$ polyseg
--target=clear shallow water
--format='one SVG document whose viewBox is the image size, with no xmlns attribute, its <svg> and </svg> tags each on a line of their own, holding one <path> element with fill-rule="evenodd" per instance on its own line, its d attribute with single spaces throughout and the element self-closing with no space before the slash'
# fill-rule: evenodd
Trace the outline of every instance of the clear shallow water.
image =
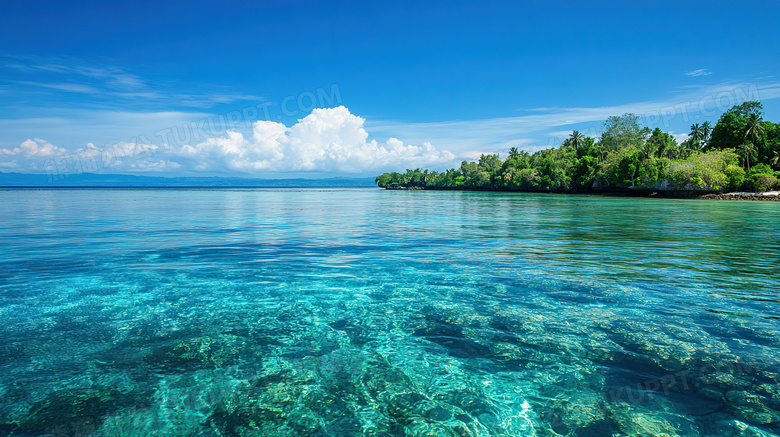
<svg viewBox="0 0 780 437">
<path fill-rule="evenodd" d="M 0 194 L 0 435 L 179 436 L 428 436 L 777 435 L 780 431 L 780 204 L 493 193 L 380 191 L 376 190 L 74 190 L 13 190 Z"/>
</svg>

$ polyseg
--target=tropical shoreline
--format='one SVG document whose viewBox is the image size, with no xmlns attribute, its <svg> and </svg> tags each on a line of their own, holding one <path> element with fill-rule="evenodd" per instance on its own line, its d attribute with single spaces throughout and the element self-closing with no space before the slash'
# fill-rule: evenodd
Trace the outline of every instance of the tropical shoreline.
<svg viewBox="0 0 780 437">
<path fill-rule="evenodd" d="M 729 192 L 719 193 L 709 192 L 703 193 L 690 190 L 672 191 L 655 191 L 649 190 L 619 189 L 602 191 L 590 190 L 545 191 L 486 189 L 441 188 L 430 187 L 402 186 L 382 187 L 387 190 L 418 191 L 460 191 L 483 192 L 501 192 L 524 193 L 549 194 L 591 195 L 600 196 L 664 198 L 679 199 L 725 200 L 752 201 L 780 201 L 780 191 L 756 192 Z"/>
<path fill-rule="evenodd" d="M 496 154 L 482 154 L 478 161 L 463 161 L 459 167 L 440 171 L 419 168 L 381 174 L 374 180 L 379 187 L 388 188 L 577 193 L 610 194 L 635 196 L 698 197 L 716 198 L 723 193 L 762 193 L 780 189 L 780 124 L 763 120 L 763 108 L 760 102 L 750 101 L 735 106 L 723 114 L 713 127 L 709 122 L 691 125 L 691 134 L 681 144 L 668 132 L 641 126 L 637 115 L 628 113 L 605 120 L 600 137 L 588 137 L 574 130 L 560 147 L 540 150 L 533 153 L 512 147 L 505 159 Z M 755 200 L 767 200 L 761 194 Z M 742 195 L 739 199 L 748 199 L 752 196 Z"/>
</svg>

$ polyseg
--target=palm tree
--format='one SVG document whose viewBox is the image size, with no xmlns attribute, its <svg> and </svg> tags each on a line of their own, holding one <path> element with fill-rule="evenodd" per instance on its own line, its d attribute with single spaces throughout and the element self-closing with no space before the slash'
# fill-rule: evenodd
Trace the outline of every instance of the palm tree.
<svg viewBox="0 0 780 437">
<path fill-rule="evenodd" d="M 519 151 L 517 147 L 512 147 L 509 149 L 509 153 L 508 158 L 510 159 L 519 156 Z"/>
<path fill-rule="evenodd" d="M 646 141 L 638 147 L 640 153 L 644 158 L 644 160 L 648 160 L 654 155 L 656 151 L 656 147 L 654 143 L 649 141 Z"/>
<path fill-rule="evenodd" d="M 703 132 L 701 126 L 697 123 L 692 125 L 691 124 L 691 129 L 690 138 L 692 141 L 692 146 L 698 149 L 701 147 L 701 143 L 703 139 Z"/>
<path fill-rule="evenodd" d="M 675 160 L 680 158 L 681 154 L 682 147 L 680 146 L 673 146 L 666 149 L 666 157 L 670 159 Z"/>
<path fill-rule="evenodd" d="M 709 121 L 705 121 L 702 125 L 701 129 L 702 131 L 702 137 L 703 146 L 701 147 L 706 148 L 709 144 L 709 143 L 711 136 L 712 129 L 711 125 Z"/>
<path fill-rule="evenodd" d="M 780 165 L 780 149 L 774 151 L 774 155 L 770 162 L 774 165 L 777 166 L 779 163 Z"/>
<path fill-rule="evenodd" d="M 407 169 L 405 173 L 402 176 L 403 187 L 404 186 L 408 186 L 412 180 L 413 178 L 413 171 L 409 169 Z"/>
<path fill-rule="evenodd" d="M 747 118 L 747 123 L 746 125 L 747 129 L 745 134 L 745 138 L 750 137 L 754 146 L 755 146 L 756 141 L 764 132 L 764 126 L 762 125 L 762 121 L 759 115 L 755 113 L 751 113 Z"/>
<path fill-rule="evenodd" d="M 570 136 L 571 143 L 577 151 L 579 148 L 583 143 L 584 139 L 584 135 L 578 131 L 574 130 Z"/>
<path fill-rule="evenodd" d="M 520 153 L 520 157 L 524 160 L 528 161 L 531 157 L 531 155 L 529 152 L 525 151 L 521 151 Z"/>
<path fill-rule="evenodd" d="M 699 144 L 696 139 L 692 134 L 688 139 L 680 144 L 680 149 L 681 155 L 686 154 L 689 156 L 695 151 L 699 150 Z"/>
<path fill-rule="evenodd" d="M 751 152 L 756 149 L 756 141 L 764 132 L 764 128 L 760 115 L 756 113 L 750 113 L 747 118 L 745 138 L 747 140 L 748 136 L 751 139 L 749 148 Z M 749 163 L 747 141 L 745 141 L 745 145 L 742 146 L 745 149 L 747 169 L 749 172 Z"/>
<path fill-rule="evenodd" d="M 750 165 L 749 160 L 750 155 L 755 149 L 755 147 L 753 143 L 749 142 L 746 141 L 742 146 L 745 156 L 745 158 L 746 168 L 749 173 L 750 169 Z"/>
</svg>

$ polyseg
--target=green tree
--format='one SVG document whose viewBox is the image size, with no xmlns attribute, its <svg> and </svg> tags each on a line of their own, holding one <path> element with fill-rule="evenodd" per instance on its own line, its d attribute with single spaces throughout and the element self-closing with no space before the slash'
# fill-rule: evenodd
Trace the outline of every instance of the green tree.
<svg viewBox="0 0 780 437">
<path fill-rule="evenodd" d="M 776 150 L 775 150 L 771 159 L 770 160 L 771 164 L 776 167 L 779 165 L 780 165 L 780 149 Z"/>
<path fill-rule="evenodd" d="M 749 173 L 750 170 L 750 157 L 755 150 L 755 148 L 753 144 L 747 141 L 743 143 L 742 148 L 744 155 L 744 160 L 746 168 Z"/>
<path fill-rule="evenodd" d="M 759 115 L 755 113 L 751 113 L 746 120 L 746 127 L 745 138 L 750 138 L 751 142 L 755 145 L 756 141 L 764 132 L 764 127 L 761 119 Z"/>
<path fill-rule="evenodd" d="M 705 121 L 701 126 L 702 138 L 702 148 L 704 149 L 708 148 L 712 132 L 712 127 L 709 121 Z"/>
<path fill-rule="evenodd" d="M 383 173 L 383 174 L 376 177 L 375 181 L 379 187 L 386 188 L 384 187 L 390 186 L 389 185 L 391 181 L 391 177 L 389 173 Z"/>
<path fill-rule="evenodd" d="M 385 173 L 377 177 L 375 180 L 378 186 L 385 188 L 402 186 L 404 184 L 402 175 L 396 172 L 390 173 Z"/>
<path fill-rule="evenodd" d="M 775 162 L 774 159 L 775 155 L 780 151 L 780 124 L 765 121 L 762 123 L 764 131 L 758 142 L 759 161 L 762 163 L 766 163 L 772 165 L 776 170 L 780 170 L 780 162 Z"/>
<path fill-rule="evenodd" d="M 724 173 L 726 177 L 725 185 L 731 189 L 737 189 L 741 188 L 744 184 L 745 178 L 745 171 L 743 168 L 733 164 L 730 164 L 725 167 Z"/>
<path fill-rule="evenodd" d="M 745 128 L 744 143 L 743 147 L 745 152 L 745 157 L 746 167 L 748 171 L 750 170 L 749 157 L 753 151 L 757 150 L 756 145 L 757 140 L 763 135 L 764 131 L 764 126 L 763 126 L 760 114 L 755 112 L 750 112 L 746 118 Z M 749 141 L 751 147 L 747 147 Z"/>
<path fill-rule="evenodd" d="M 584 138 L 585 138 L 583 134 L 576 130 L 574 130 L 570 136 L 569 139 L 571 143 L 571 145 L 576 149 L 574 150 L 579 150 L 582 146 L 584 142 Z"/>
<path fill-rule="evenodd" d="M 677 146 L 676 141 L 672 135 L 662 131 L 658 128 L 655 128 L 652 132 L 646 143 L 649 145 L 649 150 L 653 150 L 655 156 L 664 157 L 669 157 L 669 153 Z"/>
<path fill-rule="evenodd" d="M 578 160 L 572 171 L 572 185 L 577 188 L 588 188 L 592 187 L 599 166 L 599 162 L 597 158 L 593 156 L 585 155 Z"/>
<path fill-rule="evenodd" d="M 749 101 L 733 107 L 721 115 L 717 123 L 712 130 L 710 140 L 708 146 L 713 149 L 741 148 L 744 141 L 749 117 L 756 117 L 760 120 L 763 113 L 763 108 L 760 102 Z"/>
<path fill-rule="evenodd" d="M 756 101 L 747 101 L 733 107 L 728 111 L 734 113 L 741 117 L 747 118 L 754 114 L 760 119 L 763 118 L 763 106 L 760 102 Z"/>
<path fill-rule="evenodd" d="M 613 116 L 608 118 L 603 126 L 603 131 L 601 137 L 601 143 L 604 148 L 609 151 L 616 151 L 631 146 L 637 147 L 643 143 L 650 132 L 648 128 L 643 128 L 638 124 L 639 116 L 631 113 L 627 113 L 621 116 Z"/>
<path fill-rule="evenodd" d="M 644 143 L 640 145 L 637 149 L 641 160 L 646 161 L 653 157 L 656 153 L 655 143 L 649 141 L 645 141 Z"/>
<path fill-rule="evenodd" d="M 683 186 L 691 184 L 703 189 L 721 190 L 727 188 L 749 187 L 767 189 L 776 186 L 778 174 L 771 167 L 780 168 L 780 125 L 761 120 L 762 108 L 759 102 L 747 102 L 732 108 L 722 115 L 710 134 L 709 122 L 691 125 L 692 136 L 678 147 L 674 137 L 658 128 L 651 130 L 639 126 L 638 117 L 632 114 L 609 118 L 604 124 L 604 132 L 598 142 L 575 131 L 566 139 L 562 147 L 542 150 L 531 154 L 513 147 L 503 162 L 497 154 L 484 154 L 475 162 L 463 161 L 460 168 L 450 169 L 442 173 L 423 169 L 407 170 L 403 173 L 384 173 L 376 178 L 377 185 L 385 188 L 412 187 L 447 189 L 493 189 L 557 191 L 610 186 L 617 187 L 652 188 L 659 179 L 670 179 Z M 735 143 L 733 148 L 721 149 L 722 145 Z"/>
<path fill-rule="evenodd" d="M 691 148 L 697 150 L 701 149 L 701 145 L 703 138 L 703 131 L 701 126 L 697 123 L 691 126 L 691 132 L 689 136 Z"/>
</svg>

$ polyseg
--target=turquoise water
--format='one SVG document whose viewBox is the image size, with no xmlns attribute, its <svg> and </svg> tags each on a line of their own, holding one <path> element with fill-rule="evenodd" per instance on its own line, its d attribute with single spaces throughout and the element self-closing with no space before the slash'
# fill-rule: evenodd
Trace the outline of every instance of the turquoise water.
<svg viewBox="0 0 780 437">
<path fill-rule="evenodd" d="M 0 436 L 608 436 L 612 435 L 755 436 L 780 434 L 780 204 L 493 193 L 360 190 L 0 190 Z"/>
</svg>

